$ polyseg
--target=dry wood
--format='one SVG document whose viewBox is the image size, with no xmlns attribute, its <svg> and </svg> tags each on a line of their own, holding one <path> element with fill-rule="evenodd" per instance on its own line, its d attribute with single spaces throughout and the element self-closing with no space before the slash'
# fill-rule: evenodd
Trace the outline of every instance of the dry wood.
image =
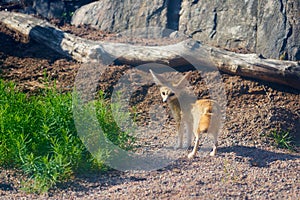
<svg viewBox="0 0 300 200">
<path fill-rule="evenodd" d="M 121 43 L 116 43 L 101 41 L 93 41 L 85 39 L 66 33 L 45 21 L 29 15 L 19 13 L 0 11 L 0 22 L 4 24 L 9 28 L 19 32 L 27 36 L 31 39 L 43 44 L 61 54 L 72 58 L 81 62 L 101 62 L 105 64 L 110 64 L 116 61 L 123 64 L 137 65 L 147 63 L 159 63 L 168 65 L 174 67 L 189 65 L 198 66 L 205 66 L 209 68 L 217 68 L 223 72 L 262 80 L 286 85 L 300 90 L 300 63 L 295 61 L 285 61 L 270 59 L 265 59 L 255 54 L 240 54 L 227 51 L 201 44 L 192 40 L 186 40 L 173 45 L 159 46 L 138 46 Z"/>
</svg>

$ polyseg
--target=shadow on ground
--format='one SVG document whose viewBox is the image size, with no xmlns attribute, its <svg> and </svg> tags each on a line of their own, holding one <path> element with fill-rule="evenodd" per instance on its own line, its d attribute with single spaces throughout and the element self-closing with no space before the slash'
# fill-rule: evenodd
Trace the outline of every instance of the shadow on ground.
<svg viewBox="0 0 300 200">
<path fill-rule="evenodd" d="M 279 153 L 261 149 L 255 147 L 239 146 L 233 146 L 231 147 L 220 147 L 218 150 L 219 153 L 227 153 L 234 152 L 237 156 L 246 157 L 250 158 L 250 163 L 252 166 L 261 167 L 268 167 L 270 163 L 279 160 L 281 161 L 292 160 L 300 159 L 299 155 L 288 154 L 284 153 Z"/>
</svg>

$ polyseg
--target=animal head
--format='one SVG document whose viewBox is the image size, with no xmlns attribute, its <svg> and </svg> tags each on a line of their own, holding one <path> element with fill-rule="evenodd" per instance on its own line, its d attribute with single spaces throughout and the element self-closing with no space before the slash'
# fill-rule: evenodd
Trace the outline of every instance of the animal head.
<svg viewBox="0 0 300 200">
<path fill-rule="evenodd" d="M 160 75 L 156 74 L 150 69 L 151 70 L 149 70 L 152 76 L 155 83 L 159 86 L 160 86 L 160 93 L 164 102 L 168 100 L 168 98 L 175 95 L 175 94 L 179 94 L 184 90 L 186 89 L 185 83 L 186 85 L 186 80 L 191 74 L 192 73 L 188 73 L 183 77 L 177 83 L 173 83 L 169 81 L 168 81 Z"/>
<path fill-rule="evenodd" d="M 175 95 L 173 91 L 167 87 L 163 86 L 161 87 L 160 88 L 160 93 L 164 103 L 165 102 L 168 100 L 169 96 L 170 97 L 174 95 Z"/>
</svg>

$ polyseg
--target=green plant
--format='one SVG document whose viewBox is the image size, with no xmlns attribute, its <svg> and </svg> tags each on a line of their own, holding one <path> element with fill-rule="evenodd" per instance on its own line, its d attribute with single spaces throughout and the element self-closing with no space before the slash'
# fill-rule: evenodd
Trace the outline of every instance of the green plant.
<svg viewBox="0 0 300 200">
<path fill-rule="evenodd" d="M 131 116 L 132 114 L 128 111 L 122 110 L 122 101 L 120 100 L 114 103 L 109 104 L 105 99 L 105 95 L 101 90 L 99 93 L 99 99 L 95 103 L 97 118 L 106 137 L 115 145 L 119 146 L 123 149 L 128 150 L 132 149 L 132 145 L 130 145 L 136 141 L 132 135 L 135 129 L 134 118 L 132 123 L 130 123 Z M 108 134 L 111 132 L 115 133 L 117 134 Z"/>
<path fill-rule="evenodd" d="M 13 83 L 7 83 L 1 80 L 0 82 L 0 167 L 22 169 L 24 173 L 28 175 L 29 180 L 23 183 L 24 189 L 29 192 L 43 193 L 47 191 L 57 183 L 66 181 L 71 178 L 73 174 L 82 173 L 89 171 L 109 169 L 103 164 L 109 155 L 106 151 L 99 152 L 102 156 L 95 159 L 87 149 L 77 134 L 72 109 L 72 95 L 69 93 L 61 93 L 55 89 L 43 89 L 39 95 L 31 96 L 18 91 L 16 87 Z M 97 110 L 96 114 L 103 125 L 106 126 L 105 131 L 105 135 L 114 143 L 122 148 L 128 149 L 133 141 L 126 132 L 121 131 L 116 125 L 111 117 L 111 113 L 108 104 L 104 103 L 104 98 L 100 96 L 95 103 Z M 92 111 L 87 109 L 85 112 L 90 116 Z"/>
<path fill-rule="evenodd" d="M 69 22 L 70 22 L 74 14 L 74 12 L 72 11 L 66 11 L 62 13 L 61 18 L 64 22 L 64 23 Z"/>
<path fill-rule="evenodd" d="M 272 138 L 273 138 L 275 143 L 277 147 L 281 148 L 285 148 L 291 150 L 293 150 L 292 143 L 291 145 L 292 141 L 292 136 L 291 138 L 290 133 L 289 131 L 279 130 L 272 130 L 270 136 Z"/>
</svg>

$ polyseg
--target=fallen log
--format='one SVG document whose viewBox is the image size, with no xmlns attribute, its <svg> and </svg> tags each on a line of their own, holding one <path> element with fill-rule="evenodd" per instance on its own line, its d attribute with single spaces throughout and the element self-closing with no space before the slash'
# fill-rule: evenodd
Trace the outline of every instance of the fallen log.
<svg viewBox="0 0 300 200">
<path fill-rule="evenodd" d="M 194 65 L 216 68 L 223 72 L 262 80 L 286 85 L 300 90 L 300 63 L 296 61 L 286 61 L 263 58 L 255 54 L 240 54 L 201 44 L 190 39 L 175 44 L 162 46 L 141 46 L 122 43 L 116 43 L 104 41 L 95 41 L 84 39 L 68 33 L 66 33 L 45 21 L 29 15 L 19 13 L 0 11 L 0 22 L 6 25 L 7 27 L 27 36 L 31 39 L 43 44 L 61 54 L 72 58 L 81 62 L 101 62 L 104 64 L 110 64 L 113 62 L 124 64 L 136 65 L 148 63 L 156 63 L 165 64 L 173 67 L 177 67 L 189 65 Z"/>
</svg>

